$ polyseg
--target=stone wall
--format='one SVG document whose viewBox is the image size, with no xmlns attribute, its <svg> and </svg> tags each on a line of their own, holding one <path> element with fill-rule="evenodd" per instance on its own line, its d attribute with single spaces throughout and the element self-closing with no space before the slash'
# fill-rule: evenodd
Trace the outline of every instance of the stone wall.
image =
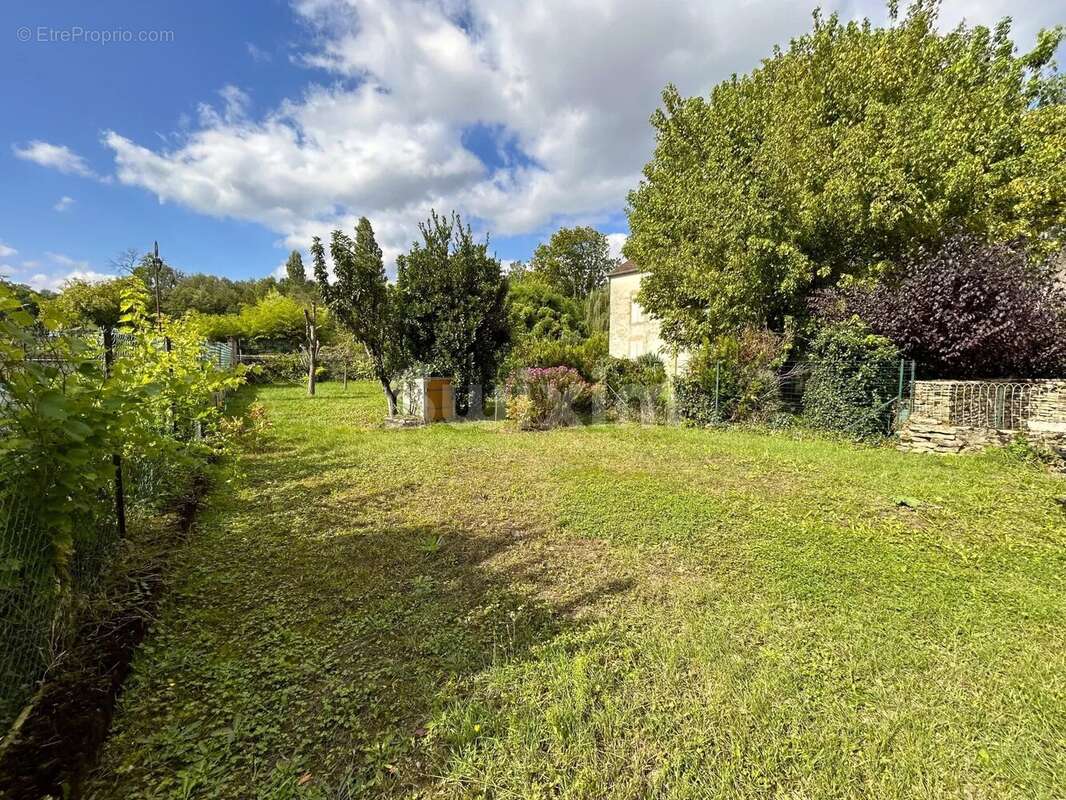
<svg viewBox="0 0 1066 800">
<path fill-rule="evenodd" d="M 925 452 L 954 453 L 979 450 L 992 445 L 1005 445 L 1021 437 L 1060 460 L 1066 460 L 1066 379 L 1045 380 L 989 381 L 919 381 L 915 383 L 910 414 L 900 433 L 900 449 Z"/>
</svg>

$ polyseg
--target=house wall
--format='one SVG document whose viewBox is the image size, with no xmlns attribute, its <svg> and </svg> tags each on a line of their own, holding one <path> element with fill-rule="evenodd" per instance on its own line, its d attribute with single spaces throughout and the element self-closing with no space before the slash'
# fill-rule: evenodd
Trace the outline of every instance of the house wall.
<svg viewBox="0 0 1066 800">
<path fill-rule="evenodd" d="M 686 365 L 689 355 L 685 352 L 675 353 L 672 348 L 661 339 L 661 321 L 644 313 L 634 299 L 639 290 L 644 273 L 634 272 L 610 278 L 609 355 L 620 358 L 635 358 L 646 353 L 655 353 L 661 357 L 669 374 L 674 375 Z"/>
</svg>

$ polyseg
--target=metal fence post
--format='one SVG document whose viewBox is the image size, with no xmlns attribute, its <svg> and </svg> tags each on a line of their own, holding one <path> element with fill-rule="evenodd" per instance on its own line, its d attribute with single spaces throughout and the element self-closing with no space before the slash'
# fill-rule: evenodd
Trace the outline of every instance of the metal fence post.
<svg viewBox="0 0 1066 800">
<path fill-rule="evenodd" d="M 717 423 L 719 414 L 719 402 L 720 380 L 720 369 L 721 361 L 716 362 L 715 383 L 714 407 L 715 419 Z"/>
<path fill-rule="evenodd" d="M 896 414 L 896 426 L 900 424 L 903 418 L 903 395 L 905 375 L 905 360 L 901 358 L 899 365 Z"/>
</svg>

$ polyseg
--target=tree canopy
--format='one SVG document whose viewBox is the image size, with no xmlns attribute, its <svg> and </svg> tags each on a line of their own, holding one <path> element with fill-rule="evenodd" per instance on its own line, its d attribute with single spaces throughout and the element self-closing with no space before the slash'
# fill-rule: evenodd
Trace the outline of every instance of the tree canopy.
<svg viewBox="0 0 1066 800">
<path fill-rule="evenodd" d="M 549 284 L 571 298 L 580 300 L 605 283 L 607 274 L 618 262 L 610 256 L 608 242 L 605 235 L 593 228 L 585 227 L 561 228 L 554 233 L 548 242 L 537 246 L 530 264 L 530 270 Z"/>
<path fill-rule="evenodd" d="M 906 357 L 919 361 L 923 375 L 958 378 L 1041 377 L 1062 375 L 1066 368 L 1066 290 L 1046 267 L 1029 263 L 1025 251 L 1016 244 L 987 244 L 971 235 L 955 235 L 934 251 L 918 253 L 908 260 L 899 280 L 871 287 L 855 286 L 827 292 L 814 300 L 820 316 L 835 320 L 857 315 L 875 332 L 891 339 Z"/>
<path fill-rule="evenodd" d="M 845 280 L 877 278 L 923 245 L 935 244 L 946 230 L 960 229 L 997 242 L 1024 236 L 1041 255 L 1061 247 L 1066 226 L 1066 120 L 1062 83 L 1050 66 L 1063 29 L 1042 32 L 1033 51 L 1015 56 L 1007 19 L 994 29 L 961 26 L 943 36 L 936 30 L 937 2 L 920 0 L 887 28 L 815 15 L 814 30 L 776 51 L 755 72 L 718 84 L 708 97 L 684 98 L 671 86 L 663 94 L 664 108 L 652 116 L 658 143 L 640 186 L 629 197 L 630 236 L 624 252 L 649 272 L 642 287 L 642 305 L 663 321 L 663 335 L 677 345 L 690 345 L 749 323 L 779 328 L 787 316 L 804 313 L 809 293 Z"/>
<path fill-rule="evenodd" d="M 281 347 L 296 350 L 305 340 L 305 305 L 296 299 L 282 294 L 277 289 L 273 289 L 256 302 L 242 307 L 238 313 L 217 315 L 192 313 L 200 329 L 208 339 L 222 340 L 232 337 L 255 341 L 262 348 Z M 321 311 L 318 326 L 324 340 L 329 338 L 329 317 Z"/>
<path fill-rule="evenodd" d="M 98 282 L 92 282 L 76 279 L 68 281 L 61 292 L 54 298 L 43 301 L 42 305 L 67 327 L 93 326 L 112 329 L 119 325 L 125 309 L 125 296 L 133 289 L 141 285 L 134 275 L 121 278 Z"/>
<path fill-rule="evenodd" d="M 586 334 L 582 308 L 578 303 L 542 281 L 533 279 L 527 279 L 510 284 L 508 292 L 508 316 L 514 337 L 519 339 L 529 337 L 544 339 L 567 340 L 583 338 Z"/>
<path fill-rule="evenodd" d="M 369 220 L 363 216 L 358 221 L 354 240 L 339 230 L 331 232 L 330 253 L 334 264 L 335 281 L 330 281 L 325 259 L 325 249 L 319 238 L 315 236 L 311 250 L 314 264 L 314 274 L 324 301 L 337 322 L 362 344 L 371 363 L 373 374 L 381 385 L 387 401 L 390 417 L 396 413 L 396 395 L 391 383 L 396 374 L 404 368 L 407 358 L 399 322 L 397 291 L 387 282 L 382 253 Z"/>
<path fill-rule="evenodd" d="M 406 343 L 414 360 L 424 363 L 430 371 L 455 376 L 457 384 L 457 406 L 464 412 L 468 388 L 475 384 L 484 386 L 493 380 L 502 352 L 510 337 L 505 302 L 508 282 L 502 277 L 500 262 L 488 253 L 487 242 L 477 242 L 457 214 L 444 218 L 433 212 L 430 219 L 420 225 L 421 240 L 414 243 L 409 252 L 398 258 L 397 289 L 402 298 Z"/>
</svg>

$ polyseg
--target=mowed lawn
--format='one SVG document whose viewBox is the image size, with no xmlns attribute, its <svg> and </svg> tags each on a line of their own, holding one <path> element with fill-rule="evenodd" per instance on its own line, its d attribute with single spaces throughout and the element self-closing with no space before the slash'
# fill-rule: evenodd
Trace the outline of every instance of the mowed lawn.
<svg viewBox="0 0 1066 800">
<path fill-rule="evenodd" d="M 886 798 L 1049 798 L 1066 796 L 1066 515 L 1053 499 L 1066 493 L 1066 482 L 1004 455 L 937 458 L 795 436 L 618 425 L 525 434 L 492 422 L 385 431 L 380 391 L 369 384 L 325 385 L 313 400 L 296 387 L 259 389 L 273 428 L 232 460 L 228 482 L 217 481 L 191 539 L 178 551 L 162 615 L 140 654 L 88 797 Z"/>
</svg>

